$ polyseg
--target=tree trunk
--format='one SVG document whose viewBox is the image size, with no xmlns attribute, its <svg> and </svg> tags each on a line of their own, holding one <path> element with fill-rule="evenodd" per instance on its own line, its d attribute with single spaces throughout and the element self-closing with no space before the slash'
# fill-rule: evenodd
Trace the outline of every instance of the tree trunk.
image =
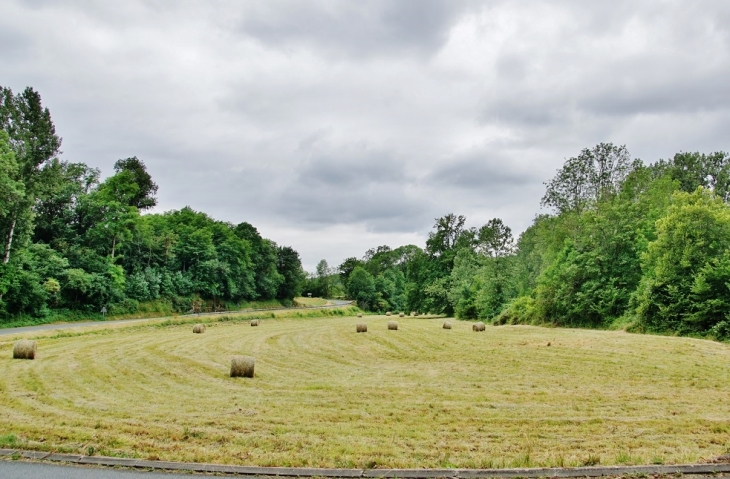
<svg viewBox="0 0 730 479">
<path fill-rule="evenodd" d="M 113 240 L 112 248 L 111 253 L 111 257 L 112 263 L 114 259 L 116 240 L 116 235 L 114 235 Z"/>
<path fill-rule="evenodd" d="M 6 264 L 9 262 L 10 256 L 10 252 L 15 228 L 17 220 L 17 214 L 13 219 L 10 230 L 8 235 L 3 263 Z"/>
</svg>

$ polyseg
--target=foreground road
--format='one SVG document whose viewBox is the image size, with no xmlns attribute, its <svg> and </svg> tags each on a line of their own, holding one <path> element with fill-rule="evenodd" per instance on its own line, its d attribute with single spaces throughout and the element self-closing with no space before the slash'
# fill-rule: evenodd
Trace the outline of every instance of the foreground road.
<svg viewBox="0 0 730 479">
<path fill-rule="evenodd" d="M 148 321 L 159 321 L 195 317 L 202 317 L 243 314 L 260 311 L 279 311 L 293 309 L 315 309 L 344 306 L 352 303 L 352 301 L 340 300 L 328 300 L 328 304 L 321 306 L 315 306 L 304 308 L 282 308 L 258 309 L 234 311 L 214 313 L 205 313 L 186 315 L 164 317 L 103 321 L 86 321 L 55 324 L 49 324 L 33 326 L 0 329 L 0 335 L 7 335 L 46 330 L 56 330 L 76 328 L 88 326 L 98 326 L 109 325 L 130 324 Z"/>
<path fill-rule="evenodd" d="M 21 461 L 6 461 L 0 460 L 0 478 L 5 479 L 189 479 L 195 475 L 189 474 L 119 470 L 110 468 L 88 467 L 27 462 Z"/>
</svg>

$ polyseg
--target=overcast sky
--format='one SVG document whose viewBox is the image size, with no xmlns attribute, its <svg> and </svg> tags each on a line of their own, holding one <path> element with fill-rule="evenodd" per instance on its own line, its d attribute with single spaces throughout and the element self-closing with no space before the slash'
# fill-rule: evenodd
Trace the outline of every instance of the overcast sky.
<svg viewBox="0 0 730 479">
<path fill-rule="evenodd" d="M 519 234 L 539 212 L 544 185 L 567 158 L 602 141 L 626 145 L 633 156 L 650 163 L 682 151 L 730 150 L 730 3 L 726 1 L 425 1 L 119 1 L 0 0 L 0 84 L 18 91 L 30 85 L 40 92 L 63 139 L 63 159 L 98 167 L 108 176 L 116 159 L 136 156 L 143 160 L 159 187 L 157 212 L 189 206 L 224 221 L 253 223 L 265 237 L 298 250 L 308 271 L 323 257 L 332 267 L 377 245 L 423 244 L 435 218 L 451 212 L 466 215 L 469 227 L 499 216 Z"/>
</svg>

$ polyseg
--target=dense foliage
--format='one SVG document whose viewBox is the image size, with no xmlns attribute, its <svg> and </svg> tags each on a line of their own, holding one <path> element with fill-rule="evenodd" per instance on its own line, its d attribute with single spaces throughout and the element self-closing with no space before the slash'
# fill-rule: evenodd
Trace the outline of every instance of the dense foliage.
<svg viewBox="0 0 730 479">
<path fill-rule="evenodd" d="M 156 204 L 157 187 L 140 159 L 134 157 L 116 161 L 113 175 L 101 181 L 99 171 L 84 164 L 62 161 L 58 158 L 61 139 L 56 135 L 49 111 L 42 106 L 40 95 L 30 88 L 16 95 L 8 88 L 0 88 L 0 253 L 0 322 L 8 322 L 20 316 L 41 318 L 75 311 L 97 313 L 104 307 L 110 314 L 134 312 L 142 302 L 161 301 L 177 311 L 208 308 L 224 309 L 246 301 L 275 299 L 286 302 L 300 293 L 304 277 L 298 252 L 263 238 L 248 222 L 235 225 L 215 220 L 190 208 L 158 214 L 140 214 Z"/>
<path fill-rule="evenodd" d="M 450 214 L 437 219 L 424 248 L 406 246 L 392 250 L 385 245 L 369 251 L 362 259 L 350 258 L 343 262 L 336 275 L 322 270 L 313 280 L 338 284 L 340 289 L 366 309 L 420 311 L 453 314 L 460 318 L 490 320 L 498 324 L 521 323 L 600 328 L 624 327 L 639 331 L 708 336 L 730 340 L 730 192 L 730 157 L 725 153 L 679 153 L 672 158 L 647 165 L 638 160 L 632 160 L 625 146 L 601 144 L 567 160 L 554 178 L 547 182 L 542 204 L 553 212 L 536 216 L 531 226 L 514 242 L 510 228 L 496 218 L 479 228 L 466 228 L 466 218 Z"/>
</svg>

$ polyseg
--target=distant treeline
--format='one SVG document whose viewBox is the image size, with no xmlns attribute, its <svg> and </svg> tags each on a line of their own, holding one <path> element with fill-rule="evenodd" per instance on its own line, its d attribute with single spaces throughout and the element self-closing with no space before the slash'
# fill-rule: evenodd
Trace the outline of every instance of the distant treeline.
<svg viewBox="0 0 730 479">
<path fill-rule="evenodd" d="M 135 312 L 141 303 L 157 301 L 176 311 L 210 308 L 222 309 L 253 300 L 279 300 L 286 303 L 300 293 L 304 276 L 298 252 L 263 238 L 248 222 L 235 225 L 214 220 L 205 214 L 186 208 L 161 214 L 140 214 L 156 204 L 157 186 L 148 173 L 143 162 L 135 157 L 117 161 L 112 176 L 100 182 L 100 170 L 82 164 L 58 160 L 61 139 L 57 135 L 48 109 L 42 106 L 40 95 L 29 87 L 17 95 L 7 88 L 0 89 L 0 323 L 14 321 L 18 318 L 43 318 L 77 312 L 120 314 Z"/>
<path fill-rule="evenodd" d="M 548 183 L 541 204 L 553 213 L 537 215 L 530 227 L 515 242 L 510 229 L 498 218 L 479 228 L 465 228 L 465 217 L 449 214 L 437 220 L 424 249 L 411 245 L 394 249 L 384 246 L 369 250 L 362 259 L 348 258 L 334 271 L 322 260 L 316 274 L 307 279 L 305 291 L 326 295 L 343 294 L 357 300 L 361 307 L 373 310 L 425 311 L 452 314 L 464 319 L 484 319 L 500 324 L 549 324 L 573 327 L 610 328 L 730 339 L 730 156 L 725 153 L 678 153 L 671 159 L 648 164 L 632 159 L 625 147 L 602 143 L 569 159 Z"/>
</svg>

